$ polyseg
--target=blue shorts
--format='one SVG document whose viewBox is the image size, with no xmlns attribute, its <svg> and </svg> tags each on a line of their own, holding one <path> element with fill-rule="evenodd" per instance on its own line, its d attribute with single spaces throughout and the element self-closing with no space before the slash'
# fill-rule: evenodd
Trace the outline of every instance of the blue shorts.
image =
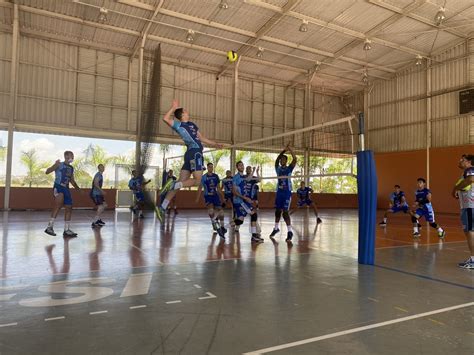
<svg viewBox="0 0 474 355">
<path fill-rule="evenodd" d="M 463 227 L 464 232 L 470 232 L 474 231 L 474 208 L 466 208 L 461 210 L 461 219 Z"/>
<path fill-rule="evenodd" d="M 419 218 L 424 217 L 426 221 L 430 223 L 434 223 L 435 221 L 434 210 L 431 208 L 418 208 L 415 212 L 415 213 L 418 219 Z"/>
<path fill-rule="evenodd" d="M 141 191 L 137 192 L 134 192 L 134 197 L 135 195 L 136 202 L 143 202 L 145 201 L 145 197 L 143 192 Z"/>
<path fill-rule="evenodd" d="M 222 207 L 222 203 L 220 199 L 219 195 L 215 194 L 217 195 L 210 195 L 204 196 L 204 198 L 206 206 L 212 205 L 215 207 Z"/>
<path fill-rule="evenodd" d="M 407 213 L 409 208 L 408 209 L 408 205 L 403 205 L 401 206 L 392 206 L 389 210 L 393 213 L 397 213 L 403 211 L 405 213 Z"/>
<path fill-rule="evenodd" d="M 54 184 L 53 193 L 55 197 L 59 195 L 59 194 L 63 194 L 63 204 L 67 206 L 72 206 L 73 203 L 71 194 L 70 189 L 59 184 Z"/>
<path fill-rule="evenodd" d="M 276 209 L 280 209 L 286 211 L 288 211 L 291 204 L 291 191 L 277 191 L 276 196 L 275 203 L 275 207 Z"/>
<path fill-rule="evenodd" d="M 234 210 L 235 218 L 245 217 L 253 211 L 253 207 L 248 203 L 244 201 L 240 203 L 234 203 Z"/>
<path fill-rule="evenodd" d="M 98 206 L 103 204 L 105 200 L 104 196 L 99 194 L 98 195 L 92 194 L 90 196 L 95 205 L 97 205 Z"/>
<path fill-rule="evenodd" d="M 191 172 L 198 171 L 202 171 L 204 170 L 203 165 L 203 157 L 202 150 L 197 148 L 191 148 L 193 149 L 189 149 L 185 152 L 184 159 L 184 163 L 182 167 L 182 170 L 190 171 Z"/>
<path fill-rule="evenodd" d="M 297 207 L 310 206 L 314 205 L 312 200 L 308 198 L 309 199 L 299 200 L 298 199 L 297 206 Z"/>
<path fill-rule="evenodd" d="M 224 199 L 226 203 L 230 201 L 232 202 L 233 196 L 232 194 L 224 194 Z"/>
</svg>

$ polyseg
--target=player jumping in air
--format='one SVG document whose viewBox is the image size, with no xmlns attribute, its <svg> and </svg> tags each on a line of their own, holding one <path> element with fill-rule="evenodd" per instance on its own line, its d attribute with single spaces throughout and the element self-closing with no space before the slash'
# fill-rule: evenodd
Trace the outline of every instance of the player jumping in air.
<svg viewBox="0 0 474 355">
<path fill-rule="evenodd" d="M 275 205 L 275 226 L 269 238 L 273 238 L 280 231 L 279 224 L 282 214 L 288 230 L 287 235 L 286 242 L 291 243 L 293 235 L 289 210 L 291 203 L 292 185 L 290 177 L 297 163 L 297 158 L 291 148 L 287 145 L 284 150 L 280 153 L 275 162 L 275 169 L 278 177 Z M 285 154 L 288 150 L 292 156 L 292 162 L 287 166 L 288 158 Z"/>
<path fill-rule="evenodd" d="M 397 213 L 399 212 L 408 213 L 409 207 L 405 197 L 405 193 L 401 189 L 400 185 L 394 185 L 394 192 L 390 196 L 390 200 L 389 209 L 384 213 L 383 221 L 379 223 L 380 227 L 386 227 L 387 223 L 387 215 L 390 213 Z"/>
<path fill-rule="evenodd" d="M 419 228 L 419 223 L 418 219 L 421 217 L 424 217 L 426 221 L 430 223 L 430 226 L 437 230 L 439 238 L 442 239 L 445 237 L 445 233 L 444 229 L 439 226 L 435 221 L 435 216 L 433 208 L 431 202 L 432 195 L 430 190 L 426 186 L 426 180 L 423 178 L 418 178 L 417 182 L 418 188 L 415 194 L 415 200 L 414 211 L 410 211 L 410 213 L 412 220 L 414 232 L 413 235 L 416 238 L 420 237 Z"/>
<path fill-rule="evenodd" d="M 220 180 L 217 174 L 214 173 L 214 165 L 211 163 L 207 163 L 207 173 L 202 176 L 201 183 L 198 189 L 196 203 L 198 203 L 202 188 L 204 191 L 204 196 L 205 202 L 214 231 L 218 233 L 221 239 L 225 239 L 225 234 L 227 231 L 224 227 L 224 212 L 222 206 L 222 192 L 220 188 Z"/>
<path fill-rule="evenodd" d="M 312 207 L 318 224 L 322 223 L 322 221 L 318 216 L 318 210 L 316 205 L 312 200 L 310 195 L 314 193 L 313 192 L 312 188 L 310 187 L 305 186 L 305 182 L 302 181 L 300 184 L 300 188 L 296 191 L 298 197 L 297 208 L 298 209 L 305 207 L 307 208 Z M 289 215 L 291 215 L 297 210 L 292 210 Z"/>
<path fill-rule="evenodd" d="M 58 159 L 52 166 L 47 169 L 45 173 L 49 174 L 54 171 L 55 173 L 55 178 L 53 192 L 55 201 L 53 209 L 51 214 L 51 218 L 45 231 L 48 235 L 57 236 L 53 229 L 55 220 L 60 210 L 64 205 L 65 209 L 65 220 L 63 236 L 70 238 L 77 237 L 77 234 L 70 230 L 70 223 L 73 203 L 69 186 L 71 183 L 76 189 L 80 189 L 74 179 L 74 169 L 71 165 L 74 160 L 74 154 L 70 151 L 64 151 L 64 162 L 62 162 Z"/>
<path fill-rule="evenodd" d="M 171 107 L 163 118 L 163 121 L 175 131 L 183 140 L 187 148 L 184 158 L 184 163 L 177 182 L 170 179 L 162 188 L 161 195 L 165 196 L 160 207 L 156 209 L 156 213 L 159 220 L 163 221 L 164 214 L 171 200 L 179 189 L 186 187 L 199 186 L 201 182 L 201 178 L 203 173 L 203 144 L 220 149 L 223 146 L 211 140 L 202 135 L 197 126 L 189 118 L 189 114 L 187 110 L 179 107 L 179 101 L 174 99 Z M 173 113 L 176 120 L 171 117 Z"/>
<path fill-rule="evenodd" d="M 91 226 L 92 228 L 101 227 L 106 224 L 101 219 L 101 215 L 104 211 L 107 206 L 105 199 L 105 192 L 102 188 L 103 184 L 103 173 L 105 169 L 104 164 L 98 164 L 98 171 L 95 175 L 92 182 L 92 188 L 90 194 L 91 199 L 97 207 L 97 211 Z"/>
</svg>

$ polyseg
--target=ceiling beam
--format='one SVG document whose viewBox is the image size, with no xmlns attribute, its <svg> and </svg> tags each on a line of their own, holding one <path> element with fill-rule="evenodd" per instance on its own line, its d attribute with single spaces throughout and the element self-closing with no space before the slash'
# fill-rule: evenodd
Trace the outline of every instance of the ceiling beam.
<svg viewBox="0 0 474 355">
<path fill-rule="evenodd" d="M 144 47 L 145 41 L 146 43 L 147 36 L 153 22 L 152 22 L 156 17 L 161 9 L 164 2 L 164 0 L 160 0 L 158 4 L 157 4 L 152 16 L 151 15 L 150 21 L 147 22 L 141 34 L 140 38 L 138 38 L 133 49 L 132 59 L 133 58 L 134 58 L 140 48 L 140 47 Z"/>
<path fill-rule="evenodd" d="M 450 29 L 450 28 L 444 25 L 438 25 L 433 21 L 431 21 L 421 16 L 414 14 L 407 14 L 406 17 L 410 18 L 432 27 L 446 32 L 456 36 L 464 39 L 468 38 L 468 36 L 454 29 Z M 385 9 L 399 14 L 403 14 L 403 10 L 397 7 L 382 1 L 378 0 L 365 0 L 373 5 L 378 6 Z"/>
<path fill-rule="evenodd" d="M 344 27 L 313 17 L 292 11 L 288 11 L 286 15 L 297 19 L 304 20 L 308 21 L 308 22 L 324 28 L 333 30 L 337 32 L 345 35 L 363 40 L 365 39 L 365 34 L 361 32 Z M 419 54 L 428 57 L 429 53 L 422 52 L 418 50 L 390 41 L 374 37 L 372 40 L 375 43 L 383 45 L 390 48 L 415 55 Z M 276 12 L 281 12 L 281 8 L 277 6 L 269 4 L 261 0 L 243 0 L 247 3 L 264 8 L 272 10 Z"/>
</svg>

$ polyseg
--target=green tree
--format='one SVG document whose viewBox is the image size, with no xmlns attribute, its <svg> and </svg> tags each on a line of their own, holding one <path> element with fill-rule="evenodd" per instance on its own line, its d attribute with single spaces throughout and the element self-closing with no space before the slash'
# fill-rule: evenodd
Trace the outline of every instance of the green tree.
<svg viewBox="0 0 474 355">
<path fill-rule="evenodd" d="M 7 151 L 7 147 L 1 146 L 0 147 L 0 162 L 3 162 L 5 159 Z"/>
<path fill-rule="evenodd" d="M 22 185 L 27 185 L 31 188 L 33 185 L 38 186 L 43 186 L 51 184 L 52 180 L 52 175 L 46 175 L 45 171 L 49 165 L 49 163 L 40 160 L 35 149 L 33 148 L 27 151 L 22 151 L 20 159 L 21 163 L 25 166 L 27 170 L 27 174 L 24 180 Z"/>
<path fill-rule="evenodd" d="M 166 164 L 166 156 L 171 150 L 171 145 L 169 144 L 160 144 L 159 147 L 159 151 L 161 152 L 163 159 L 163 163 L 162 167 L 164 168 Z"/>
<path fill-rule="evenodd" d="M 241 161 L 243 161 L 249 154 L 249 152 L 247 151 L 243 151 L 239 150 L 237 151 L 236 152 L 236 162 Z"/>
<path fill-rule="evenodd" d="M 78 157 L 80 158 L 75 158 L 73 165 L 74 169 L 74 178 L 78 185 L 83 188 L 91 187 L 92 185 L 92 177 L 90 173 L 89 172 L 90 166 L 90 162 L 87 162 L 86 158 L 84 157 Z"/>
<path fill-rule="evenodd" d="M 219 167 L 219 163 L 222 158 L 230 155 L 230 151 L 226 149 L 222 149 L 220 150 L 216 150 L 209 152 L 206 160 L 207 160 L 206 164 L 207 162 L 211 162 L 213 163 L 215 168 L 217 169 Z"/>
<path fill-rule="evenodd" d="M 262 152 L 255 152 L 253 153 L 252 153 L 249 159 L 249 163 L 254 166 L 259 167 L 261 172 L 263 172 L 263 166 L 270 165 L 274 163 L 274 159 L 272 159 L 268 153 Z"/>
<path fill-rule="evenodd" d="M 106 166 L 114 163 L 114 157 L 108 156 L 107 153 L 103 147 L 96 145 L 91 143 L 84 151 L 85 159 L 84 161 L 87 166 L 95 170 L 99 164 L 104 164 L 102 165 Z"/>
</svg>

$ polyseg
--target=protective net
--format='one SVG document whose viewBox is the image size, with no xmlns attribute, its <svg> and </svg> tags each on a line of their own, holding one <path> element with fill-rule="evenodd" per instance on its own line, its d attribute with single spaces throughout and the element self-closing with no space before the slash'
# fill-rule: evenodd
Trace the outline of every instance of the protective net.
<svg viewBox="0 0 474 355">
<path fill-rule="evenodd" d="M 297 163 L 291 178 L 295 190 L 303 180 L 317 192 L 344 193 L 355 193 L 357 190 L 356 186 L 355 171 L 356 164 L 354 155 L 358 148 L 358 138 L 354 131 L 357 125 L 353 116 L 349 116 L 335 120 L 280 134 L 239 143 L 219 150 L 208 149 L 204 151 L 204 163 L 213 162 L 216 173 L 221 177 L 225 176 L 226 170 L 230 170 L 233 176 L 235 170 L 231 161 L 231 151 L 235 150 L 235 162 L 242 161 L 245 165 L 259 170 L 259 174 L 262 179 L 260 186 L 260 191 L 274 191 L 277 183 L 277 177 L 275 169 L 275 161 L 278 155 L 287 145 L 291 147 L 297 158 Z M 166 159 L 166 168 L 178 172 L 183 164 L 183 155 L 176 155 Z M 289 164 L 292 160 L 290 152 L 285 152 Z"/>
</svg>

